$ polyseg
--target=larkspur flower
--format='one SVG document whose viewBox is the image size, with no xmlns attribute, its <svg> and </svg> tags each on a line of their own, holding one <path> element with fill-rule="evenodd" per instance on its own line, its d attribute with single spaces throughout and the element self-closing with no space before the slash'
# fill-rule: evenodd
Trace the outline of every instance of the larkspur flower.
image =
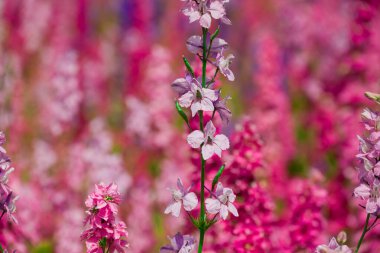
<svg viewBox="0 0 380 253">
<path fill-rule="evenodd" d="M 370 185 L 373 185 L 370 187 L 369 185 L 363 184 L 355 188 L 354 193 L 355 196 L 367 200 L 366 207 L 366 212 L 369 213 L 375 213 L 379 210 L 380 206 L 380 183 L 378 179 L 374 179 L 374 182 Z"/>
<path fill-rule="evenodd" d="M 212 214 L 216 214 L 219 213 L 221 218 L 226 221 L 228 214 L 230 211 L 235 217 L 239 216 L 238 212 L 236 208 L 233 204 L 236 198 L 236 196 L 230 188 L 224 188 L 222 184 L 222 183 L 219 182 L 216 187 L 216 189 L 214 193 L 215 198 L 207 198 L 205 202 L 207 211 Z"/>
<path fill-rule="evenodd" d="M 190 37 L 189 37 L 186 43 L 187 48 L 191 53 L 196 54 L 201 54 L 203 50 L 203 40 L 201 36 L 195 35 Z M 210 47 L 210 42 L 211 41 L 207 40 L 206 49 L 210 48 L 210 53 L 210 57 L 215 57 L 223 50 L 228 48 L 228 43 L 224 40 L 219 38 L 215 38 L 212 43 Z"/>
<path fill-rule="evenodd" d="M 172 193 L 172 196 L 173 200 L 165 210 L 164 213 L 167 214 L 171 214 L 176 217 L 179 217 L 182 205 L 183 204 L 185 210 L 188 211 L 195 209 L 198 203 L 198 199 L 195 193 L 191 192 L 190 193 L 191 186 L 187 189 L 184 188 L 182 181 L 178 177 L 177 184 L 177 188 L 179 189 L 171 189 Z"/>
<path fill-rule="evenodd" d="M 87 253 L 104 253 L 104 249 L 108 249 L 108 252 L 113 252 L 124 253 L 128 245 L 127 240 L 128 234 L 126 230 L 126 226 L 124 222 L 116 222 L 117 209 L 120 202 L 120 194 L 117 190 L 117 184 L 112 183 L 107 186 L 101 183 L 102 184 L 95 185 L 95 192 L 89 195 L 88 199 L 86 201 L 86 205 L 89 209 L 87 212 L 88 216 L 84 224 L 89 224 L 89 228 L 84 231 L 81 236 L 82 240 L 86 241 Z"/>
<path fill-rule="evenodd" d="M 170 243 L 170 245 L 167 245 L 162 247 L 161 246 L 160 253 L 190 253 L 194 250 L 195 246 L 195 240 L 192 236 L 188 235 L 183 235 L 179 233 L 178 233 L 172 238 L 169 237 Z"/>
<path fill-rule="evenodd" d="M 199 130 L 196 130 L 189 134 L 187 138 L 187 141 L 192 148 L 197 148 L 201 147 L 202 156 L 206 160 L 210 158 L 215 154 L 221 157 L 222 150 L 227 150 L 229 147 L 229 141 L 227 137 L 223 134 L 215 135 L 216 129 L 212 122 L 213 121 L 209 121 L 206 126 L 203 132 Z"/>
<path fill-rule="evenodd" d="M 182 11 L 184 15 L 189 17 L 189 22 L 191 23 L 199 20 L 200 25 L 204 28 L 210 28 L 212 19 L 220 19 L 224 23 L 231 24 L 230 20 L 226 16 L 226 12 L 223 4 L 229 2 L 225 0 L 198 1 L 189 0 L 181 0 L 186 2 L 186 7 Z M 207 2 L 210 2 L 208 6 Z"/>
<path fill-rule="evenodd" d="M 352 251 L 348 246 L 344 245 L 340 245 L 334 237 L 330 240 L 330 241 L 328 245 L 319 245 L 316 250 L 315 252 L 318 253 L 352 253 Z"/>
<path fill-rule="evenodd" d="M 221 50 L 221 52 L 217 55 L 216 60 L 216 64 L 218 67 L 221 73 L 230 81 L 234 81 L 235 79 L 235 77 L 233 73 L 230 69 L 229 67 L 233 59 L 235 58 L 234 55 L 230 54 L 226 57 L 223 56 L 223 51 L 225 50 Z"/>
<path fill-rule="evenodd" d="M 113 219 L 114 215 L 116 215 L 118 211 L 118 206 L 121 200 L 120 195 L 117 189 L 117 184 L 112 183 L 107 186 L 102 183 L 95 185 L 95 192 L 91 193 L 88 197 L 85 203 L 89 210 L 86 212 L 89 214 L 87 222 L 93 220 L 98 227 L 102 227 L 103 220 L 107 221 Z"/>
<path fill-rule="evenodd" d="M 13 222 L 17 223 L 17 219 L 12 215 L 15 213 L 16 209 L 15 203 L 18 199 L 18 197 L 7 184 L 9 175 L 14 169 L 10 164 L 10 159 L 6 154 L 6 150 L 2 146 L 6 141 L 4 133 L 0 131 L 0 220 L 5 215 L 8 219 L 13 221 Z"/>
<path fill-rule="evenodd" d="M 224 124 L 229 124 L 231 117 L 232 113 L 231 113 L 230 109 L 228 109 L 226 104 L 227 100 L 231 99 L 231 97 L 229 96 L 221 100 L 220 97 L 216 102 L 215 100 L 214 105 L 215 111 L 219 113 L 220 117 Z"/>
<path fill-rule="evenodd" d="M 212 89 L 204 88 L 200 85 L 199 81 L 195 79 L 194 78 L 190 85 L 190 90 L 181 96 L 178 100 L 179 104 L 183 107 L 188 108 L 190 107 L 192 114 L 193 118 L 195 116 L 198 111 L 213 111 L 214 107 L 213 102 L 217 100 L 218 98 L 218 93 Z"/>
</svg>

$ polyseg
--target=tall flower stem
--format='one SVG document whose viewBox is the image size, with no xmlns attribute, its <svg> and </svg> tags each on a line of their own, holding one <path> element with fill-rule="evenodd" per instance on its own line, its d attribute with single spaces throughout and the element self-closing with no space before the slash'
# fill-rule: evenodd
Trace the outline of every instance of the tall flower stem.
<svg viewBox="0 0 380 253">
<path fill-rule="evenodd" d="M 366 234 L 369 230 L 368 229 L 368 225 L 370 217 L 370 214 L 367 214 L 366 220 L 365 222 L 365 226 L 364 226 L 362 234 L 356 248 L 355 253 L 358 253 L 362 243 Z"/>
<path fill-rule="evenodd" d="M 198 253 L 202 253 L 205 233 L 206 231 L 206 223 L 205 200 L 205 190 L 204 192 L 205 186 L 205 161 L 202 156 L 202 153 L 200 154 L 201 158 L 201 187 L 200 191 L 201 203 L 201 207 L 199 219 L 199 233 L 200 231 L 199 240 Z M 202 28 L 203 36 L 203 48 L 202 71 L 202 88 L 206 87 L 206 78 L 207 56 L 207 35 L 208 29 Z M 201 110 L 199 113 L 200 123 L 200 128 L 202 132 L 204 128 L 203 116 L 203 112 Z"/>
</svg>

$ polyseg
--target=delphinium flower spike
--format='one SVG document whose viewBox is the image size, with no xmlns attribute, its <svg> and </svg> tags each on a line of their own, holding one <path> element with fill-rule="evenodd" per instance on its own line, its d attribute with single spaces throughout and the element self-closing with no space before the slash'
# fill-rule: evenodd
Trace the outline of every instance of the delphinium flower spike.
<svg viewBox="0 0 380 253">
<path fill-rule="evenodd" d="M 182 118 L 190 128 L 188 117 L 182 108 L 189 108 L 191 112 L 191 117 L 197 117 L 199 121 L 199 129 L 194 129 L 187 137 L 187 141 L 190 147 L 199 150 L 201 162 L 200 174 L 200 212 L 198 217 L 194 218 L 190 212 L 198 206 L 198 197 L 189 188 L 185 189 L 180 179 L 178 179 L 177 188 L 172 190 L 172 201 L 165 210 L 165 214 L 171 214 L 176 217 L 180 216 L 182 205 L 195 227 L 199 230 L 198 253 L 202 252 L 206 230 L 220 219 L 227 219 L 229 211 L 234 216 L 238 216 L 238 212 L 233 203 L 236 197 L 231 188 L 225 187 L 218 182 L 225 167 L 223 165 L 208 188 L 206 184 L 206 162 L 215 155 L 221 159 L 222 151 L 226 151 L 230 146 L 228 137 L 218 133 L 213 121 L 218 114 L 223 123 L 228 124 L 231 118 L 231 113 L 226 104 L 230 97 L 221 98 L 221 90 L 214 89 L 215 80 L 220 73 L 230 81 L 234 81 L 235 77 L 230 67 L 231 63 L 234 58 L 232 54 L 225 56 L 224 54 L 228 47 L 228 42 L 218 37 L 220 30 L 220 25 L 213 33 L 209 30 L 214 19 L 226 24 L 232 24 L 226 16 L 225 4 L 230 0 L 180 0 L 186 4 L 182 10 L 184 15 L 188 16 L 190 22 L 199 21 L 203 35 L 193 35 L 186 42 L 187 49 L 202 63 L 202 74 L 198 77 L 184 55 L 183 59 L 187 72 L 185 77 L 176 79 L 172 84 L 172 88 L 178 93 L 178 100 L 176 104 L 176 109 Z M 196 244 L 195 240 L 191 236 L 178 234 L 174 237 L 170 238 L 171 244 L 161 248 L 161 253 L 168 252 L 179 252 L 184 253 L 192 252 Z M 208 63 L 214 68 L 214 75 L 207 76 L 206 71 Z M 209 114 L 210 118 L 207 122 L 203 122 L 205 114 Z M 206 200 L 206 192 L 210 195 Z"/>
<path fill-rule="evenodd" d="M 363 123 L 366 131 L 363 136 L 358 136 L 359 146 L 359 154 L 356 155 L 359 160 L 359 167 L 357 168 L 360 185 L 355 188 L 353 192 L 354 196 L 363 200 L 363 204 L 360 205 L 367 214 L 362 233 L 356 246 L 354 251 L 341 243 L 339 243 L 339 235 L 338 238 L 338 242 L 333 238 L 328 245 L 320 245 L 315 251 L 319 253 L 341 252 L 348 253 L 353 252 L 358 253 L 367 233 L 375 227 L 380 217 L 380 112 L 374 111 L 366 107 L 361 114 Z M 377 103 L 379 102 L 378 98 L 380 97 L 378 94 L 366 91 L 365 96 L 371 100 Z"/>
<path fill-rule="evenodd" d="M 112 252 L 124 253 L 128 247 L 128 244 L 126 240 L 128 236 L 125 223 L 121 221 L 117 222 L 118 205 L 120 204 L 121 199 L 116 184 L 112 183 L 108 185 L 100 184 L 95 185 L 95 191 L 89 195 L 85 203 L 88 209 L 85 224 L 89 226 L 81 235 L 81 239 L 86 241 L 87 253 L 114 253 Z"/>
<path fill-rule="evenodd" d="M 15 170 L 11 165 L 11 161 L 7 155 L 6 150 L 2 147 L 6 141 L 4 133 L 0 131 L 0 213 L 0 220 L 5 216 L 10 220 L 17 223 L 16 219 L 13 215 L 16 210 L 15 202 L 17 201 L 18 197 L 8 185 L 9 174 Z"/>
</svg>

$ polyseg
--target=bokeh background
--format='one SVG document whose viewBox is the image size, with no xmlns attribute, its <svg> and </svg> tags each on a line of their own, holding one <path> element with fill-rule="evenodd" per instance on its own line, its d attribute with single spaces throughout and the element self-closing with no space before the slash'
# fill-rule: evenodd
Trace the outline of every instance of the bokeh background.
<svg viewBox="0 0 380 253">
<path fill-rule="evenodd" d="M 185 42 L 190 35 L 200 35 L 200 25 L 192 24 L 179 12 L 183 2 L 176 0 L 0 0 L 0 127 L 7 135 L 6 148 L 16 170 L 10 177 L 10 184 L 19 196 L 16 215 L 19 226 L 1 220 L 0 243 L 20 252 L 39 252 L 76 253 L 85 252 L 84 245 L 80 240 L 85 212 L 84 200 L 97 182 L 116 182 L 123 197 L 119 217 L 127 223 L 131 253 L 158 252 L 159 247 L 167 242 L 167 237 L 180 230 L 195 234 L 185 216 L 175 219 L 164 215 L 163 211 L 170 198 L 167 188 L 174 185 L 179 176 L 188 184 L 197 182 L 199 176 L 198 155 L 187 146 L 185 139 L 187 131 L 174 108 L 175 95 L 170 88 L 171 81 L 184 75 L 181 55 L 188 56 L 199 71 L 199 63 L 186 51 Z M 349 234 L 349 244 L 355 246 L 364 222 L 365 212 L 352 197 L 352 191 L 358 182 L 355 168 L 358 143 L 356 136 L 362 132 L 360 113 L 370 103 L 362 96 L 365 91 L 380 92 L 380 0 L 231 0 L 227 7 L 232 26 L 222 26 L 220 36 L 230 43 L 230 51 L 236 58 L 232 67 L 237 80 L 232 84 L 221 78 L 223 96 L 229 94 L 234 98 L 229 103 L 234 116 L 231 124 L 219 129 L 231 137 L 232 149 L 224 155 L 227 168 L 222 180 L 238 194 L 239 217 L 217 225 L 208 233 L 207 252 L 313 252 L 316 245 L 325 243 L 343 229 Z M 363 252 L 378 252 L 380 231 L 376 227 L 363 245 Z M 208 164 L 208 174 L 210 179 L 221 163 L 216 159 Z"/>
</svg>

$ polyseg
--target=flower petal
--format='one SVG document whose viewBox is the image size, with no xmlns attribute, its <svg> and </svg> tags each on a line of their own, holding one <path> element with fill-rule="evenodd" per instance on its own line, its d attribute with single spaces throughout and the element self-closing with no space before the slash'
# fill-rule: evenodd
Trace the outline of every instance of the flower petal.
<svg viewBox="0 0 380 253">
<path fill-rule="evenodd" d="M 179 104 L 183 107 L 188 108 L 192 103 L 194 99 L 194 94 L 190 91 L 186 93 L 181 96 L 178 100 Z"/>
<path fill-rule="evenodd" d="M 165 210 L 164 213 L 166 214 L 170 214 L 170 213 L 175 217 L 179 217 L 181 208 L 181 202 L 179 201 L 175 201 L 170 204 L 169 205 Z"/>
<path fill-rule="evenodd" d="M 220 215 L 223 220 L 226 220 L 228 216 L 228 208 L 227 206 L 222 204 L 220 210 Z"/>
<path fill-rule="evenodd" d="M 211 24 L 211 18 L 210 14 L 206 13 L 202 15 L 200 19 L 200 23 L 203 28 L 210 28 Z"/>
<path fill-rule="evenodd" d="M 210 4 L 210 8 L 208 10 L 211 14 L 211 16 L 215 19 L 219 19 L 226 15 L 225 10 L 225 9 L 223 5 L 220 1 L 214 1 Z"/>
<path fill-rule="evenodd" d="M 190 85 L 188 81 L 184 78 L 177 78 L 171 85 L 171 86 L 173 89 L 175 91 L 181 96 L 186 93 L 190 91 Z"/>
<path fill-rule="evenodd" d="M 204 88 L 202 89 L 203 91 L 204 97 L 205 97 L 212 101 L 216 101 L 218 98 L 218 96 L 219 92 L 211 89 Z"/>
<path fill-rule="evenodd" d="M 221 207 L 221 204 L 219 200 L 210 198 L 208 198 L 205 200 L 206 208 L 207 212 L 211 214 L 215 214 L 219 212 Z"/>
<path fill-rule="evenodd" d="M 203 132 L 199 130 L 196 130 L 194 131 L 188 135 L 187 140 L 188 144 L 193 148 L 199 148 L 200 146 L 204 141 L 204 136 Z"/>
<path fill-rule="evenodd" d="M 367 201 L 366 208 L 366 212 L 369 213 L 374 213 L 376 212 L 378 208 L 377 204 L 374 200 L 370 199 Z"/>
<path fill-rule="evenodd" d="M 202 146 L 202 156 L 204 160 L 207 160 L 212 157 L 215 152 L 214 145 L 208 144 L 206 144 Z"/>
<path fill-rule="evenodd" d="M 228 203 L 228 210 L 236 217 L 238 217 L 239 216 L 238 212 L 236 208 L 232 203 Z"/>
<path fill-rule="evenodd" d="M 184 208 L 186 211 L 190 211 L 194 209 L 197 205 L 198 204 L 198 200 L 196 194 L 192 192 L 191 192 L 187 194 L 183 197 L 183 202 Z"/>
<path fill-rule="evenodd" d="M 213 141 L 221 150 L 226 150 L 230 147 L 229 140 L 225 135 L 221 134 L 220 135 L 216 135 Z"/>
<path fill-rule="evenodd" d="M 356 187 L 354 191 L 354 195 L 357 197 L 360 197 L 364 199 L 369 198 L 371 189 L 369 188 L 370 187 L 364 184 L 359 185 L 361 186 Z"/>
</svg>

